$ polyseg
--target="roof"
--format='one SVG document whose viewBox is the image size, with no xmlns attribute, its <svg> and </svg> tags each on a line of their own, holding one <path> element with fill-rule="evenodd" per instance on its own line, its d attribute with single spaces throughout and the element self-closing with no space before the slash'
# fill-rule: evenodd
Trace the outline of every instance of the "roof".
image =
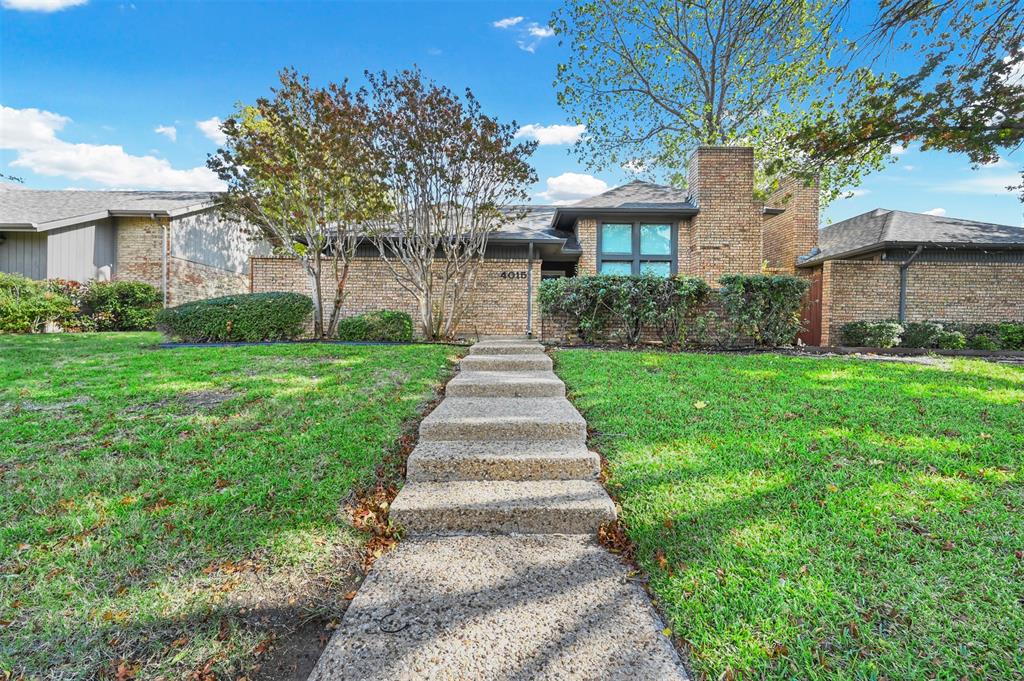
<svg viewBox="0 0 1024 681">
<path fill-rule="evenodd" d="M 216 194 L 207 192 L 163 191 L 89 191 L 67 190 L 33 190 L 0 185 L 0 229 L 42 231 L 93 221 L 116 215 L 142 215 L 153 213 L 162 216 L 175 216 L 210 207 L 216 202 Z"/>
<path fill-rule="evenodd" d="M 827 260 L 853 256 L 890 247 L 928 245 L 947 247 L 974 248 L 984 247 L 997 248 L 1015 247 L 1024 248 L 1024 227 L 996 224 L 951 217 L 929 215 L 885 209 L 877 209 L 826 227 L 819 232 L 819 252 L 808 259 L 798 262 L 799 266 L 811 266 Z"/>
<path fill-rule="evenodd" d="M 632 181 L 595 196 L 570 204 L 568 208 L 584 208 L 644 210 L 680 210 L 697 209 L 690 201 L 687 192 L 678 188 L 641 181 Z"/>
</svg>

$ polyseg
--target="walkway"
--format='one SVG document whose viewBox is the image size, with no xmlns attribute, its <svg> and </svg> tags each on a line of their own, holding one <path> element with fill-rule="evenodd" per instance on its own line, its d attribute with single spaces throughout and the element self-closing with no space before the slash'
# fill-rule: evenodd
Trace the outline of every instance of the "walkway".
<svg viewBox="0 0 1024 681">
<path fill-rule="evenodd" d="M 519 340 L 495 340 L 476 343 L 461 363 L 461 372 L 447 385 L 446 398 L 421 424 L 419 443 L 408 459 L 407 482 L 390 508 L 391 521 L 406 531 L 397 549 L 380 558 L 355 597 L 311 676 L 310 681 L 354 679 L 686 679 L 685 672 L 644 591 L 627 577 L 627 569 L 593 539 L 600 524 L 615 518 L 614 505 L 598 481 L 599 460 L 586 446 L 586 422 L 565 397 L 565 388 L 538 342 Z"/>
</svg>

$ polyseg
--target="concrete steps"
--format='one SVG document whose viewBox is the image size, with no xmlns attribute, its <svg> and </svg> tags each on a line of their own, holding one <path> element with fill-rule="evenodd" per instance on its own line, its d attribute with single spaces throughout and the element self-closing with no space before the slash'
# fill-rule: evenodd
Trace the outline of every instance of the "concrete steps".
<svg viewBox="0 0 1024 681">
<path fill-rule="evenodd" d="M 453 397 L 565 397 L 565 385 L 552 371 L 462 371 L 449 382 L 446 389 L 446 395 Z"/>
<path fill-rule="evenodd" d="M 584 443 L 586 436 L 586 422 L 565 398 L 506 398 L 446 397 L 437 408 L 420 423 L 420 442 L 441 440 L 496 441 L 519 440 L 555 440 L 576 439 Z"/>
<path fill-rule="evenodd" d="M 390 520 L 410 534 L 482 533 L 515 534 L 595 534 L 601 524 L 615 519 L 614 505 L 601 485 L 595 480 L 540 480 L 536 481 L 478 481 L 412 482 L 405 486 L 390 508 Z"/>
<path fill-rule="evenodd" d="M 460 373 L 448 383 L 446 398 L 420 423 L 419 442 L 407 461 L 407 481 L 390 508 L 390 521 L 410 534 L 595 534 L 601 524 L 615 519 L 614 505 L 598 481 L 600 461 L 586 446 L 586 422 L 565 397 L 565 385 L 551 370 L 551 361 L 538 342 L 517 339 L 483 341 L 474 345 L 462 361 Z"/>
<path fill-rule="evenodd" d="M 408 457 L 406 478 L 409 482 L 469 480 L 597 480 L 600 470 L 599 456 L 577 440 L 511 441 L 496 442 L 438 441 L 420 443 Z"/>
</svg>

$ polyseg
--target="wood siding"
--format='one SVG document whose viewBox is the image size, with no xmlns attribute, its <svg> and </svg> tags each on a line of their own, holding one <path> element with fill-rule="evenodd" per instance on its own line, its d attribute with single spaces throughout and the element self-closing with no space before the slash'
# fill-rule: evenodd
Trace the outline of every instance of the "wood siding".
<svg viewBox="0 0 1024 681">
<path fill-rule="evenodd" d="M 7 232 L 3 232 L 5 239 L 4 243 L 0 244 L 0 272 L 19 274 L 34 279 L 45 279 L 47 272 L 47 238 L 45 234 Z"/>
</svg>

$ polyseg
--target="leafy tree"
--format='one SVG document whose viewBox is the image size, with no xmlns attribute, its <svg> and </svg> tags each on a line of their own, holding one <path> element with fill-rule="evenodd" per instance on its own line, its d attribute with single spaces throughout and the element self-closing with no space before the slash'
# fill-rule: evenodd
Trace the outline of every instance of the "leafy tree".
<svg viewBox="0 0 1024 681">
<path fill-rule="evenodd" d="M 577 124 L 586 124 L 588 133 L 576 147 L 582 158 L 594 167 L 622 164 L 669 171 L 675 182 L 684 182 L 687 157 L 698 144 L 744 144 L 754 146 L 766 185 L 772 177 L 802 167 L 803 155 L 788 142 L 794 133 L 821 113 L 811 104 L 848 75 L 832 58 L 838 42 L 834 3 L 827 0 L 707 0 L 682 2 L 675 0 L 569 0 L 553 19 L 554 30 L 570 45 L 571 55 L 557 70 L 558 100 Z M 880 165 L 888 148 L 878 143 L 823 170 L 821 185 L 827 191 L 855 181 L 865 170 Z"/>
<path fill-rule="evenodd" d="M 418 70 L 407 70 L 394 75 L 368 73 L 374 153 L 379 156 L 391 211 L 371 216 L 366 223 L 383 259 L 401 286 L 418 300 L 418 322 L 426 339 L 454 337 L 465 310 L 490 234 L 519 216 L 507 206 L 526 200 L 526 188 L 537 176 L 527 161 L 537 143 L 515 141 L 516 124 L 503 124 L 482 113 L 480 104 L 467 88 L 464 98 L 424 78 Z"/>
<path fill-rule="evenodd" d="M 362 233 L 362 222 L 388 209 L 371 138 L 369 110 L 362 92 L 351 92 L 346 83 L 316 87 L 292 68 L 280 72 L 280 86 L 251 105 L 242 105 L 221 126 L 228 142 L 207 163 L 228 186 L 222 207 L 226 214 L 242 221 L 270 244 L 276 254 L 298 259 L 308 279 L 316 337 L 331 336 L 335 333 L 352 260 Z M 325 269 L 330 274 L 331 314 L 325 320 L 324 281 Z"/>
<path fill-rule="evenodd" d="M 998 161 L 1001 152 L 1018 149 L 1024 142 L 1024 0 L 881 0 L 878 13 L 862 45 L 854 45 L 856 58 L 864 62 L 851 82 L 857 84 L 840 97 L 822 103 L 822 117 L 792 137 L 790 143 L 807 153 L 818 167 L 855 157 L 865 145 L 904 145 L 917 140 L 923 149 L 939 149 L 965 153 L 976 165 Z M 910 59 L 911 67 L 903 72 L 888 73 L 884 70 L 897 54 Z"/>
</svg>

